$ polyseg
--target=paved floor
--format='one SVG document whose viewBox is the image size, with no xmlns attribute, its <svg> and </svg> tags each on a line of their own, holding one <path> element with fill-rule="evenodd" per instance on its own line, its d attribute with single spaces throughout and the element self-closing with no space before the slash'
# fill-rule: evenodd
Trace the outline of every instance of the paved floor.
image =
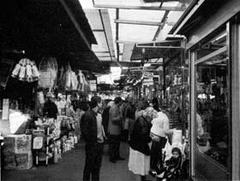
<svg viewBox="0 0 240 181">
<path fill-rule="evenodd" d="M 84 145 L 85 144 L 81 143 L 73 150 L 63 154 L 63 159 L 58 163 L 49 165 L 48 167 L 42 166 L 28 170 L 20 171 L 7 171 L 3 170 L 2 177 L 2 181 L 81 181 L 85 158 Z M 128 171 L 127 163 L 128 153 L 128 145 L 124 143 L 121 146 L 121 155 L 126 158 L 126 160 L 118 162 L 114 164 L 108 161 L 107 150 L 107 145 L 105 146 L 103 159 L 101 171 L 101 181 L 135 181 L 140 180 L 135 175 Z"/>
</svg>

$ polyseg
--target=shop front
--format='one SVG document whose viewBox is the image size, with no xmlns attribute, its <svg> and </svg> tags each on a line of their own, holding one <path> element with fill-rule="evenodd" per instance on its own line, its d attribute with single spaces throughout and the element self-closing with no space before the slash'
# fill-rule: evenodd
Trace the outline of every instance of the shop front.
<svg viewBox="0 0 240 181">
<path fill-rule="evenodd" d="M 79 110 L 73 113 L 73 107 L 76 111 L 76 105 L 81 106 L 75 101 L 84 102 L 90 89 L 88 79 L 90 79 L 90 72 L 94 72 L 101 67 L 98 59 L 91 49 L 91 44 L 97 43 L 83 11 L 78 1 L 63 1 L 59 2 L 57 1 L 46 3 L 39 2 L 10 0 L 1 2 L 0 24 L 1 28 L 0 69 L 0 181 L 1 179 L 1 171 L 6 170 L 22 170 L 29 169 L 34 165 L 36 166 L 42 163 L 48 165 L 48 162 L 57 163 L 61 157 L 62 153 L 71 150 L 78 141 L 80 137 L 79 114 Z M 85 27 L 84 30 L 74 27 L 77 22 L 79 27 Z M 79 55 L 79 51 L 84 51 L 84 54 Z M 67 12 L 74 12 L 69 15 Z"/>
<path fill-rule="evenodd" d="M 173 30 L 172 33 L 181 34 L 187 36 L 187 49 L 189 57 L 190 79 L 190 133 L 191 153 L 190 176 L 195 180 L 240 180 L 240 170 L 239 157 L 240 153 L 239 140 L 240 137 L 239 130 L 240 125 L 239 120 L 239 109 L 240 103 L 239 94 L 240 66 L 239 68 L 240 23 L 239 18 L 240 6 L 240 2 L 236 0 L 232 0 L 227 2 L 222 2 L 217 4 L 213 1 L 201 1 L 193 6 L 185 15 Z"/>
</svg>

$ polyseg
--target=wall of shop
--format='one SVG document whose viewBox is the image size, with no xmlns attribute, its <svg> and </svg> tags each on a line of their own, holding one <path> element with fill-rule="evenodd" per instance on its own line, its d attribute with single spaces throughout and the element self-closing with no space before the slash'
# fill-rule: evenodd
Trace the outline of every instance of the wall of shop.
<svg viewBox="0 0 240 181">
<path fill-rule="evenodd" d="M 210 17 L 206 19 L 204 19 L 204 24 L 200 24 L 202 25 L 200 27 L 198 23 L 195 29 L 191 30 L 190 34 L 188 37 L 188 42 L 186 46 L 187 49 L 189 49 L 205 37 L 218 28 L 223 24 L 227 22 L 230 18 L 237 14 L 240 10 L 240 5 L 239 0 L 227 0 L 224 5 L 220 7 L 215 14 L 211 13 Z M 221 2 L 217 2 L 215 3 L 219 3 Z"/>
<path fill-rule="evenodd" d="M 239 36 L 240 35 L 239 22 L 238 18 L 233 16 L 240 12 L 240 4 L 239 0 L 229 0 L 224 3 L 216 10 L 214 14 L 203 16 L 204 12 L 202 8 L 201 11 L 198 15 L 203 17 L 204 21 L 203 21 L 190 31 L 186 33 L 188 36 L 187 48 L 190 52 L 191 74 L 191 140 L 192 144 L 191 153 L 192 163 L 191 170 L 191 175 L 194 178 L 200 178 L 200 175 L 209 180 L 216 180 L 218 179 L 225 180 L 229 179 L 234 180 L 240 180 L 240 165 L 239 161 L 240 149 L 239 141 L 240 137 L 239 132 L 240 127 L 239 118 L 240 106 L 239 83 L 240 77 L 239 73 L 240 69 L 239 62 L 239 45 L 240 41 Z M 197 109 L 196 96 L 197 89 L 196 85 L 197 75 L 196 77 L 197 65 L 193 62 L 198 59 L 194 49 L 201 46 L 202 41 L 207 37 L 210 37 L 216 33 L 220 29 L 226 29 L 227 31 L 227 38 L 226 42 L 227 46 L 228 64 L 227 62 L 228 72 L 227 82 L 229 97 L 228 113 L 229 127 L 229 143 L 228 147 L 231 147 L 228 152 L 231 156 L 228 158 L 226 167 L 224 167 L 208 156 L 199 152 L 196 145 L 197 143 L 196 136 L 197 132 L 196 129 L 197 125 L 196 114 Z"/>
</svg>

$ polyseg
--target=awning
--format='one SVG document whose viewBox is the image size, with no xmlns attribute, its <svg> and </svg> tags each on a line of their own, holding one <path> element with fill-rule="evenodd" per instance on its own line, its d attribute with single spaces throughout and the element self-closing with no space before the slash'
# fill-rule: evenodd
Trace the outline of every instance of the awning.
<svg viewBox="0 0 240 181">
<path fill-rule="evenodd" d="M 5 0 L 0 2 L 0 23 L 1 27 L 0 31 L 1 37 L 1 47 L 3 53 L 7 53 L 26 52 L 26 56 L 30 56 L 34 57 L 36 61 L 42 56 L 51 55 L 58 57 L 71 57 L 77 66 L 80 68 L 86 64 L 92 63 L 95 65 L 100 65 L 99 61 L 91 49 L 92 44 L 96 43 L 96 40 L 89 25 L 88 21 L 84 13 L 78 0 L 53 0 L 49 1 L 41 0 Z M 91 70 L 93 66 L 89 66 L 85 68 Z"/>
</svg>

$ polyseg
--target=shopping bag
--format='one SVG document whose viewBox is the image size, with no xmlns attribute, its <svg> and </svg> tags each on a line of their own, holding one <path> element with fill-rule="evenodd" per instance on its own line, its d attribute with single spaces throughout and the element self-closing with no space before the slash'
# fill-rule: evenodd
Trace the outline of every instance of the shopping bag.
<svg viewBox="0 0 240 181">
<path fill-rule="evenodd" d="M 162 151 L 165 156 L 165 160 L 167 160 L 171 158 L 172 154 L 172 148 L 173 148 L 171 144 L 170 145 L 168 138 L 164 148 L 163 147 Z"/>
<path fill-rule="evenodd" d="M 172 140 L 172 144 L 182 144 L 182 130 L 180 130 L 174 129 L 173 131 Z"/>
</svg>

